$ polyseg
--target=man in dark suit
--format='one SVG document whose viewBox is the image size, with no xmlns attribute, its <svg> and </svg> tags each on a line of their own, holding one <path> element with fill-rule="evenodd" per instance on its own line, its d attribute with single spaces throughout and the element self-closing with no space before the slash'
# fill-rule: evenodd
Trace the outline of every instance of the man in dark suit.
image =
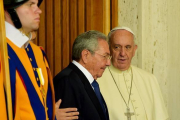
<svg viewBox="0 0 180 120">
<path fill-rule="evenodd" d="M 79 35 L 75 40 L 73 46 L 72 53 L 72 57 L 73 61 L 54 78 L 54 84 L 56 101 L 57 101 L 62 98 L 61 108 L 75 107 L 78 109 L 79 113 L 79 120 L 109 120 L 108 110 L 106 106 L 106 104 L 100 92 L 98 84 L 96 81 L 97 78 L 101 77 L 106 67 L 110 65 L 110 59 L 111 59 L 108 42 L 107 43 L 107 38 L 103 33 L 96 31 L 89 31 Z"/>
</svg>

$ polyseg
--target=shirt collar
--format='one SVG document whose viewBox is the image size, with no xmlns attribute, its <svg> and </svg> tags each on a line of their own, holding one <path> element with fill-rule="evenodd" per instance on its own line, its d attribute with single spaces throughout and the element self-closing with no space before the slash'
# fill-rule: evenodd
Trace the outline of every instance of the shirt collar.
<svg viewBox="0 0 180 120">
<path fill-rule="evenodd" d="M 86 69 L 80 64 L 74 60 L 71 62 L 76 65 L 81 71 L 82 73 L 83 71 L 83 73 L 87 78 L 90 84 L 94 81 L 94 79 L 92 75 L 91 75 L 87 69 Z"/>
<path fill-rule="evenodd" d="M 117 68 L 113 66 L 113 64 L 110 65 L 112 66 L 109 66 L 110 69 L 115 72 L 119 74 L 131 74 L 131 71 L 132 67 L 131 66 L 126 70 L 122 71 Z"/>
<path fill-rule="evenodd" d="M 13 43 L 20 48 L 24 45 L 29 41 L 29 38 L 24 34 L 17 29 L 12 25 L 9 23 L 5 21 L 6 35 L 7 38 Z"/>
</svg>

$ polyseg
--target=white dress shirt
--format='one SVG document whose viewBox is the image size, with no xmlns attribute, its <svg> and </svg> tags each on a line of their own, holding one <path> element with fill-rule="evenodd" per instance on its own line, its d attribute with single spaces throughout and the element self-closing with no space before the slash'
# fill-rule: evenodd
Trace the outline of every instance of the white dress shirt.
<svg viewBox="0 0 180 120">
<path fill-rule="evenodd" d="M 92 83 L 94 80 L 93 76 L 91 75 L 89 71 L 80 64 L 74 60 L 71 62 L 75 65 L 81 70 L 88 80 L 90 84 L 92 84 Z M 91 85 L 92 87 L 94 89 L 92 85 Z"/>
<path fill-rule="evenodd" d="M 31 39 L 31 35 L 29 39 L 25 34 L 24 34 L 12 25 L 9 23 L 5 21 L 6 35 L 7 38 L 13 43 L 20 48 L 27 43 L 29 43 L 27 42 Z"/>
</svg>

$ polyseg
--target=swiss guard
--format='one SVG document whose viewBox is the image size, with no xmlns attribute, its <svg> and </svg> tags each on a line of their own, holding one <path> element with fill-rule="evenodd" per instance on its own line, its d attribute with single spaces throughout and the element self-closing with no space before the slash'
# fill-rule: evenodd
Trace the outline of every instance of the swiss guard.
<svg viewBox="0 0 180 120">
<path fill-rule="evenodd" d="M 43 12 L 39 9 L 40 3 L 41 5 L 42 0 L 3 0 L 4 6 L 5 25 L 6 33 L 6 37 L 8 52 L 9 68 L 11 89 L 12 105 L 12 110 L 13 116 L 12 116 L 14 120 L 55 120 L 55 108 L 54 91 L 52 79 L 46 55 L 41 47 L 39 47 L 31 41 L 32 37 L 31 32 L 38 30 L 39 26 L 40 18 L 40 14 Z M 2 77 L 3 70 L 0 65 L 0 94 L 4 95 L 2 87 L 3 75 Z M 0 105 L 5 108 L 2 111 L 6 116 L 7 110 L 5 106 L 5 98 L 0 100 Z M 5 116 L 3 119 L 4 120 L 8 118 Z"/>
</svg>

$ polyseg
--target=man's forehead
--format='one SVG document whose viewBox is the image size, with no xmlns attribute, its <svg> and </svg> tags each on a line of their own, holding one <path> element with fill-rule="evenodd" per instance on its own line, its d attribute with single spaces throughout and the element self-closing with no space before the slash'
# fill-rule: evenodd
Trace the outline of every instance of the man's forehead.
<svg viewBox="0 0 180 120">
<path fill-rule="evenodd" d="M 131 33 L 126 34 L 122 33 L 118 33 L 113 35 L 112 35 L 111 39 L 111 43 L 118 45 L 124 44 L 125 45 L 130 45 L 134 43 L 133 36 Z"/>
<path fill-rule="evenodd" d="M 127 41 L 133 41 L 134 38 L 132 33 L 129 32 L 125 30 L 118 30 L 114 32 L 111 36 L 111 41 L 118 41 L 122 40 Z"/>
<path fill-rule="evenodd" d="M 28 2 L 31 2 L 38 3 L 38 6 L 40 6 L 40 5 L 43 0 L 28 0 Z"/>
</svg>

